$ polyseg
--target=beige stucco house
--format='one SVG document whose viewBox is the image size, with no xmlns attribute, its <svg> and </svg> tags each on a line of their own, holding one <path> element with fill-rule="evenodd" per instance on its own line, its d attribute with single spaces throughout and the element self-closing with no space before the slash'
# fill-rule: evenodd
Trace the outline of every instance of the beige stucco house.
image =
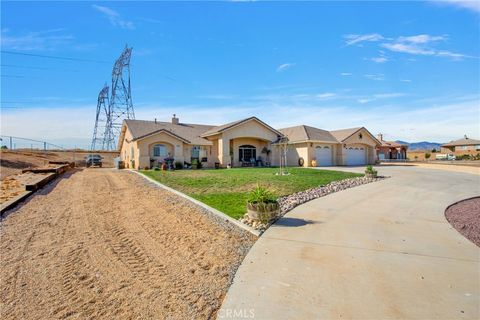
<svg viewBox="0 0 480 320">
<path fill-rule="evenodd" d="M 216 163 L 221 167 L 231 166 L 235 167 L 265 165 L 278 165 L 280 161 L 280 150 L 279 139 L 284 137 L 288 138 L 287 152 L 287 164 L 293 166 L 307 166 L 356 165 L 373 164 L 376 159 L 375 148 L 381 143 L 364 127 L 332 131 L 328 131 L 308 126 L 299 126 L 277 130 L 255 117 L 251 117 L 219 126 L 181 123 L 178 118 L 174 115 L 171 122 L 167 122 L 136 120 L 125 120 L 122 127 L 118 145 L 121 159 L 128 168 L 141 169 L 155 167 L 167 159 L 172 159 L 183 164 L 197 160 L 205 167 L 214 167 Z"/>
<path fill-rule="evenodd" d="M 271 150 L 271 146 L 282 134 L 256 117 L 252 117 L 219 126 L 180 123 L 179 119 L 174 115 L 171 122 L 166 122 L 135 120 L 124 120 L 119 140 L 120 159 L 125 162 L 127 167 L 137 169 L 150 168 L 159 164 L 167 158 L 173 158 L 175 162 L 191 163 L 194 158 L 201 162 L 204 167 L 214 167 L 217 162 L 222 168 L 229 165 L 234 167 L 256 165 L 258 160 L 265 164 L 269 161 L 266 154 L 261 154 L 264 148 Z"/>
</svg>

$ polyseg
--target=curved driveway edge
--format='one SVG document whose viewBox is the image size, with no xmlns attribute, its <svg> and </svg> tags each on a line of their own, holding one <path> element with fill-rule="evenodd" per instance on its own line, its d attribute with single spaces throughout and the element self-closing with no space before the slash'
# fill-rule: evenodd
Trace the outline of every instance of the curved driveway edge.
<svg viewBox="0 0 480 320">
<path fill-rule="evenodd" d="M 346 190 L 309 202 L 294 209 L 264 233 L 254 245 L 239 268 L 218 315 L 219 319 L 361 319 L 478 319 L 480 295 L 480 249 L 459 234 L 445 219 L 444 212 L 447 206 L 457 201 L 480 194 L 480 176 L 465 173 L 409 167 L 379 167 L 379 174 L 392 176 L 391 179 Z"/>
</svg>

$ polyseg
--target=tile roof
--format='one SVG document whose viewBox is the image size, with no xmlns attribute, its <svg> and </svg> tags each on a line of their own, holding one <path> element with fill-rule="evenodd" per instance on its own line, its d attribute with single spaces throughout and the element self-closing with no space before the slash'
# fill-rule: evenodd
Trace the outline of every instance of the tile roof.
<svg viewBox="0 0 480 320">
<path fill-rule="evenodd" d="M 281 134 L 279 131 L 271 127 L 256 117 L 252 116 L 252 117 L 247 118 L 228 123 L 220 126 L 216 126 L 207 131 L 200 135 L 203 137 L 214 135 L 222 132 L 228 129 L 240 124 L 251 120 L 255 120 L 265 126 L 271 130 L 280 134 Z"/>
<path fill-rule="evenodd" d="M 408 147 L 408 145 L 397 143 L 399 142 L 392 141 L 388 141 L 380 140 L 377 138 L 381 143 L 381 147 L 392 147 L 396 148 L 403 147 Z"/>
<path fill-rule="evenodd" d="M 453 141 L 451 141 L 440 146 L 445 147 L 461 146 L 472 145 L 480 145 L 480 140 L 472 139 L 465 136 L 464 138 Z"/>
<path fill-rule="evenodd" d="M 311 140 L 318 141 L 330 142 L 334 143 L 338 143 L 334 136 L 328 131 L 313 127 L 304 125 L 300 125 L 298 126 L 291 127 L 280 129 L 278 130 L 286 136 L 287 136 L 290 142 L 295 142 Z"/>
<path fill-rule="evenodd" d="M 356 128 L 352 128 L 337 130 L 330 131 L 331 134 L 340 142 L 341 142 L 346 139 L 352 135 L 356 132 L 363 128 L 364 127 L 354 127 Z"/>
<path fill-rule="evenodd" d="M 199 145 L 212 145 L 212 142 L 199 136 L 214 127 L 210 125 L 190 124 L 183 123 L 175 124 L 168 122 L 160 122 L 140 120 L 124 120 L 133 137 L 133 140 L 141 139 L 154 133 L 162 131 L 162 130 L 175 136 L 182 140 L 185 140 L 192 144 Z"/>
</svg>

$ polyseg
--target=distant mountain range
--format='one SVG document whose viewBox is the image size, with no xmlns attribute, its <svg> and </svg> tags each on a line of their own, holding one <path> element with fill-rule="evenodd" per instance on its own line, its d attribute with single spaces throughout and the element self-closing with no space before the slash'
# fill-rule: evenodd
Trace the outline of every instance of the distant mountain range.
<svg viewBox="0 0 480 320">
<path fill-rule="evenodd" d="M 430 150 L 435 149 L 439 151 L 442 143 L 430 142 L 425 141 L 419 142 L 413 142 L 411 143 L 403 141 L 398 140 L 395 142 L 408 145 L 408 149 L 413 151 L 416 150 Z"/>
</svg>

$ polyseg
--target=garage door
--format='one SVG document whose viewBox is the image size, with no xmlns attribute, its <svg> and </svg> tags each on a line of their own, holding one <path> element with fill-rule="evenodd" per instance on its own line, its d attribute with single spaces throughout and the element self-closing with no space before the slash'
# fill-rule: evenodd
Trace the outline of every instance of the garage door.
<svg viewBox="0 0 480 320">
<path fill-rule="evenodd" d="M 317 166 L 331 166 L 332 164 L 332 150 L 330 146 L 317 146 L 315 150 L 315 154 L 317 163 Z"/>
<path fill-rule="evenodd" d="M 365 165 L 366 163 L 366 155 L 365 148 L 363 147 L 348 147 L 347 150 L 347 165 L 352 165 L 350 166 L 357 165 Z"/>
</svg>

